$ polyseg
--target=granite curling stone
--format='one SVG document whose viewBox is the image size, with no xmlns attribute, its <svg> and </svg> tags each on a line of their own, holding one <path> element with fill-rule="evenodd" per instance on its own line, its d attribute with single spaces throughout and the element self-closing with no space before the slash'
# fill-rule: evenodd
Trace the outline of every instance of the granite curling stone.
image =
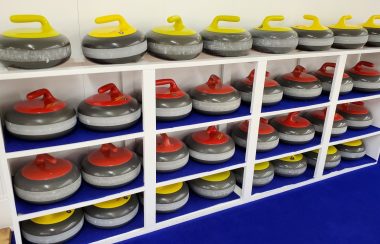
<svg viewBox="0 0 380 244">
<path fill-rule="evenodd" d="M 332 86 L 334 75 L 336 64 L 327 62 L 322 65 L 320 69 L 313 73 L 322 83 L 322 88 L 324 93 L 330 93 Z M 340 93 L 341 95 L 346 94 L 352 91 L 354 84 L 352 78 L 346 73 L 344 73 L 343 76 L 341 83 L 340 89 Z"/>
<path fill-rule="evenodd" d="M 158 187 L 156 190 L 156 211 L 159 213 L 168 213 L 176 211 L 183 207 L 188 201 L 189 199 L 189 188 L 186 182 L 180 182 L 175 184 L 167 185 L 162 187 Z"/>
<path fill-rule="evenodd" d="M 331 169 L 336 167 L 340 164 L 341 160 L 341 155 L 337 148 L 333 146 L 329 146 L 327 151 L 327 155 L 325 160 L 324 169 Z M 304 153 L 304 155 L 306 158 L 308 164 L 314 167 L 316 166 L 319 152 L 319 149 L 315 150 Z"/>
<path fill-rule="evenodd" d="M 353 81 L 353 86 L 355 90 L 362 92 L 375 92 L 380 91 L 380 71 L 374 68 L 375 67 L 374 63 L 369 62 L 365 61 L 360 61 L 352 68 L 347 71 L 348 74 L 352 77 Z"/>
<path fill-rule="evenodd" d="M 157 172 L 170 172 L 178 170 L 184 167 L 188 163 L 189 157 L 189 151 L 186 145 L 182 141 L 174 137 L 170 137 L 164 133 L 157 137 L 156 142 L 156 168 Z"/>
<path fill-rule="evenodd" d="M 230 171 L 226 171 L 224 172 L 207 176 L 190 181 L 189 184 L 192 191 L 196 193 L 196 194 L 205 198 L 214 199 L 218 199 L 226 197 L 233 193 L 236 184 L 236 180 L 234 174 Z"/>
<path fill-rule="evenodd" d="M 275 174 L 280 176 L 287 177 L 296 177 L 301 175 L 306 171 L 307 167 L 307 162 L 305 157 L 301 154 L 295 154 L 297 155 L 290 156 L 275 160 L 271 161 L 274 166 Z"/>
<path fill-rule="evenodd" d="M 89 153 L 83 160 L 81 164 L 83 179 L 90 185 L 100 188 L 116 188 L 128 184 L 138 177 L 141 170 L 141 161 L 136 154 L 125 147 L 117 147 L 109 142 L 108 144 L 103 144 L 100 148 Z"/>
<path fill-rule="evenodd" d="M 343 104 L 339 104 L 337 107 L 337 112 L 343 116 L 347 122 L 350 129 L 365 129 L 372 125 L 373 121 L 373 117 L 371 112 L 364 106 L 364 102 L 362 102 L 358 101 L 358 102 L 347 103 Z"/>
<path fill-rule="evenodd" d="M 366 155 L 366 149 L 365 145 L 362 140 L 356 140 L 337 145 L 336 146 L 341 155 L 342 159 L 349 160 L 356 160 L 362 158 Z"/>
<path fill-rule="evenodd" d="M 268 184 L 273 180 L 274 176 L 274 168 L 270 162 L 261 162 L 263 163 L 259 163 L 255 164 L 254 169 L 253 180 L 252 182 L 253 186 L 263 186 Z M 234 171 L 234 175 L 235 173 L 236 181 L 240 184 L 244 183 L 243 182 L 243 178 L 244 168 L 240 168 L 235 170 Z"/>
<path fill-rule="evenodd" d="M 324 128 L 324 124 L 326 119 L 327 108 L 322 110 L 317 110 L 311 111 L 306 113 L 305 118 L 307 118 L 314 126 L 316 132 L 320 134 L 322 134 Z M 332 128 L 331 132 L 331 136 L 339 136 L 343 134 L 347 131 L 348 125 L 347 121 L 339 113 L 335 113 L 334 115 L 334 119 Z"/>
<path fill-rule="evenodd" d="M 334 42 L 332 47 L 340 49 L 356 49 L 361 48 L 367 43 L 368 39 L 368 31 L 360 25 L 349 25 L 345 22 L 353 17 L 349 15 L 346 15 L 341 17 L 337 24 L 328 27 L 334 32 Z"/>
</svg>

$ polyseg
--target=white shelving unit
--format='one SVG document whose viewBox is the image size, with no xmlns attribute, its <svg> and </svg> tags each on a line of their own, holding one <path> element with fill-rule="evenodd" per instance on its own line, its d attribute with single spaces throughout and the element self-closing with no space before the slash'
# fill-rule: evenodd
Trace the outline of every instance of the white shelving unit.
<svg viewBox="0 0 380 244">
<path fill-rule="evenodd" d="M 339 92 L 341 78 L 349 60 L 371 57 L 380 57 L 380 48 L 365 48 L 356 50 L 334 50 L 319 52 L 295 52 L 283 55 L 271 55 L 253 52 L 247 57 L 229 58 L 221 58 L 202 54 L 199 58 L 189 61 L 173 62 L 160 60 L 146 55 L 143 61 L 133 64 L 102 66 L 87 62 L 77 63 L 72 61 L 55 68 L 44 70 L 21 70 L 11 69 L 0 72 L 0 89 L 14 82 L 17 89 L 22 81 L 23 87 L 22 91 L 27 91 L 41 85 L 49 87 L 66 80 L 66 86 L 70 86 L 71 79 L 74 84 L 79 84 L 81 88 L 73 94 L 72 105 L 77 106 L 80 100 L 92 93 L 100 83 L 87 78 L 93 74 L 100 75 L 99 81 L 104 74 L 111 75 L 126 92 L 141 93 L 143 109 L 143 114 L 142 125 L 137 125 L 131 129 L 115 133 L 92 134 L 84 129 L 68 139 L 58 139 L 51 142 L 41 142 L 29 143 L 15 139 L 0 131 L 0 150 L 1 176 L 4 180 L 5 195 L 11 209 L 14 234 L 17 243 L 22 243 L 19 222 L 28 219 L 70 209 L 79 208 L 125 195 L 144 192 L 144 208 L 132 223 L 118 230 L 103 230 L 91 231 L 90 225 L 83 228 L 94 243 L 107 243 L 120 241 L 229 208 L 313 183 L 376 164 L 379 155 L 380 129 L 380 112 L 376 107 L 380 102 L 380 93 L 372 94 L 356 94 L 341 98 Z M 85 187 L 80 194 L 62 202 L 41 207 L 33 207 L 16 198 L 12 189 L 12 175 L 16 169 L 41 152 L 69 158 L 76 162 L 91 149 L 105 143 L 124 144 L 132 148 L 135 140 L 144 140 L 144 171 L 142 176 L 129 186 L 111 191 L 90 189 Z M 197 84 L 205 82 L 205 77 L 218 70 L 227 84 L 234 79 L 246 76 L 251 68 L 256 68 L 252 105 L 243 105 L 236 113 L 225 116 L 194 116 L 182 122 L 164 123 L 155 121 L 155 80 L 164 77 L 173 78 L 167 75 L 174 69 L 186 70 L 193 74 L 193 69 L 202 69 L 203 78 L 194 76 Z M 195 167 L 183 173 L 174 173 L 164 176 L 155 172 L 155 145 L 156 135 L 164 132 L 181 138 L 192 131 L 218 124 L 222 130 L 228 131 L 233 124 L 244 120 L 250 121 L 247 151 L 239 148 L 232 162 L 203 168 Z M 337 63 L 334 76 L 332 93 L 319 99 L 301 102 L 291 106 L 283 103 L 270 109 L 263 109 L 261 103 L 265 73 L 271 66 L 273 62 L 282 62 L 292 68 L 294 62 L 317 67 L 323 64 L 324 59 L 331 59 Z M 260 117 L 270 117 L 294 111 L 304 111 L 328 107 L 323 134 L 310 144 L 303 146 L 282 146 L 266 154 L 256 153 L 256 144 Z M 234 195 L 226 199 L 218 200 L 205 200 L 193 195 L 190 196 L 189 207 L 176 213 L 161 215 L 155 213 L 155 191 L 156 187 L 197 178 L 212 174 L 243 167 L 245 169 L 243 185 L 236 187 Z M 251 189 L 254 164 L 316 149 L 320 149 L 316 168 L 309 168 L 305 175 L 297 179 L 275 180 L 267 187 Z M 364 100 L 374 116 L 374 124 L 371 128 L 361 131 L 350 131 L 340 138 L 330 138 L 333 118 L 337 104 L 360 100 Z M 323 170 L 328 146 L 342 143 L 356 139 L 364 139 L 368 156 L 363 161 L 352 163 L 342 162 L 343 166 L 335 170 L 327 171 Z M 53 80 L 31 83 L 30 79 L 42 79 L 46 77 L 55 77 L 58 81 Z M 195 86 L 194 82 L 181 83 L 180 78 L 176 81 L 186 89 Z M 10 88 L 1 92 L 6 98 L 13 96 L 14 91 Z M 8 107 L 10 103 L 2 105 L 3 109 Z M 78 81 L 72 77 L 83 77 Z M 75 239 L 76 243 L 83 239 Z"/>
</svg>

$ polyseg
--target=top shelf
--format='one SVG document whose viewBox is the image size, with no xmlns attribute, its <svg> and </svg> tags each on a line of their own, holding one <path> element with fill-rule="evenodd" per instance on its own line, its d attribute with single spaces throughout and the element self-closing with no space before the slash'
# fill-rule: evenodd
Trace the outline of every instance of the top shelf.
<svg viewBox="0 0 380 244">
<path fill-rule="evenodd" d="M 139 71 L 153 69 L 159 69 L 176 68 L 202 66 L 253 62 L 303 58 L 324 57 L 342 55 L 373 53 L 377 53 L 380 52 L 380 48 L 365 47 L 361 49 L 346 50 L 338 49 L 331 49 L 327 51 L 306 52 L 297 50 L 286 54 L 272 54 L 262 53 L 251 50 L 249 55 L 241 57 L 219 57 L 213 56 L 203 53 L 195 59 L 182 61 L 169 61 L 159 59 L 147 54 L 138 62 L 134 63 L 110 65 L 99 65 L 86 60 L 77 60 L 71 59 L 67 62 L 56 67 L 48 69 L 30 70 L 15 69 L 11 68 L 3 70 L 0 69 L 0 80 L 23 79 L 28 78 L 51 77 L 86 74 L 105 73 L 131 71 Z"/>
</svg>

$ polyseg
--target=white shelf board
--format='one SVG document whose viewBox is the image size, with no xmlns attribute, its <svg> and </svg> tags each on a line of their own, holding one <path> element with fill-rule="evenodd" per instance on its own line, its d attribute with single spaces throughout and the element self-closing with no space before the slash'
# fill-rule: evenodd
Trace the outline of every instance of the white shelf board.
<svg viewBox="0 0 380 244">
<path fill-rule="evenodd" d="M 99 145 L 107 143 L 112 143 L 114 142 L 140 138 L 144 136 L 144 132 L 139 132 L 135 133 L 124 135 L 99 139 L 87 141 L 68 144 L 59 145 L 59 146 L 46 147 L 20 151 L 6 153 L 6 158 L 9 159 L 23 157 L 27 156 L 40 154 L 45 153 L 51 153 L 61 151 L 71 150 L 81 148 Z"/>
<path fill-rule="evenodd" d="M 380 135 L 380 131 L 376 131 L 376 132 L 366 134 L 354 137 L 348 138 L 349 139 L 344 139 L 337 141 L 331 142 L 330 141 L 329 146 L 333 146 L 336 145 L 341 144 L 352 141 L 366 138 L 378 135 Z"/>
<path fill-rule="evenodd" d="M 303 111 L 307 110 L 316 109 L 329 106 L 330 104 L 330 102 L 326 102 L 324 103 L 314 104 L 312 105 L 300 107 L 291 108 L 289 109 L 279 110 L 268 112 L 261 112 L 260 117 L 268 117 L 277 115 L 286 114 L 292 112 L 299 111 Z"/>
<path fill-rule="evenodd" d="M 316 150 L 321 148 L 321 145 L 317 145 L 315 146 L 314 146 L 300 150 L 282 154 L 266 158 L 257 160 L 255 160 L 255 164 L 264 162 L 269 161 L 275 160 L 281 158 L 291 156 L 297 154 L 301 154 L 309 151 Z M 275 150 L 277 149 L 272 149 Z"/>
<path fill-rule="evenodd" d="M 337 104 L 349 103 L 359 101 L 364 101 L 369 100 L 378 99 L 380 98 L 380 94 L 376 94 L 378 95 L 367 96 L 359 97 L 350 99 L 340 100 L 337 101 Z"/>
<path fill-rule="evenodd" d="M 42 211 L 35 212 L 27 214 L 22 214 L 18 215 L 18 221 L 22 221 L 38 217 L 55 213 L 73 209 L 81 208 L 87 206 L 96 204 L 102 202 L 114 199 L 128 195 L 135 194 L 141 192 L 145 190 L 144 186 L 122 192 L 116 194 L 112 194 L 104 197 L 82 202 L 77 203 L 55 208 L 50 209 Z"/>
<path fill-rule="evenodd" d="M 210 175 L 220 173 L 225 171 L 232 170 L 243 167 L 247 164 L 245 163 L 240 163 L 242 164 L 231 165 L 231 166 L 218 169 L 210 171 L 200 173 L 186 176 L 177 178 L 170 180 L 165 181 L 157 183 L 156 182 L 156 187 L 159 187 L 176 183 L 181 182 L 187 181 L 199 178 Z"/>
<path fill-rule="evenodd" d="M 252 50 L 249 55 L 241 57 L 217 57 L 202 53 L 197 59 L 181 61 L 168 61 L 159 59 L 147 54 L 144 57 L 141 61 L 135 63 L 108 65 L 99 65 L 86 60 L 75 60 L 71 59 L 67 62 L 59 66 L 50 69 L 30 70 L 25 70 L 9 68 L 8 70 L 0 71 L 0 80 L 5 80 L 31 78 L 50 77 L 73 75 L 116 72 L 133 71 L 137 71 L 149 69 L 159 69 L 176 68 L 202 66 L 241 63 L 246 63 L 266 60 L 268 61 L 290 59 L 309 58 L 335 56 L 345 54 L 349 55 L 354 54 L 377 53 L 380 52 L 380 48 L 374 48 L 366 47 L 361 49 L 347 50 L 335 49 L 331 49 L 327 51 L 323 51 L 309 52 L 296 50 L 286 54 L 272 54 L 260 53 Z"/>
<path fill-rule="evenodd" d="M 248 120 L 251 118 L 251 115 L 245 115 L 247 116 L 242 116 L 231 118 L 212 121 L 201 123 L 191 124 L 183 126 L 173 127 L 169 128 L 161 129 L 156 130 L 156 134 L 167 133 L 176 132 L 185 130 L 189 130 L 194 129 L 206 127 L 214 125 L 218 125 L 232 123 L 241 121 Z"/>
<path fill-rule="evenodd" d="M 265 192 L 257 193 L 252 195 L 251 201 L 253 201 L 261 199 L 281 193 L 283 193 L 287 191 L 299 188 L 303 186 L 307 185 L 321 181 L 337 176 L 350 172 L 358 170 L 367 167 L 372 166 L 378 164 L 376 163 L 370 163 L 354 167 L 342 169 L 342 170 L 330 173 L 327 174 L 317 178 L 314 178 L 294 184 L 286 185 L 285 186 L 270 190 Z"/>
</svg>

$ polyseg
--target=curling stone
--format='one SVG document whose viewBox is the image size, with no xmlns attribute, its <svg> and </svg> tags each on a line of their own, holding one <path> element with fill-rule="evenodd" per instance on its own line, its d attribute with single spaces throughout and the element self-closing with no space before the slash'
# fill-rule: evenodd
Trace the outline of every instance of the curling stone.
<svg viewBox="0 0 380 244">
<path fill-rule="evenodd" d="M 322 134 L 326 117 L 327 108 L 322 110 L 317 110 L 309 112 L 306 113 L 305 118 L 307 118 L 314 126 L 316 132 Z M 331 136 L 339 136 L 345 133 L 347 130 L 348 125 L 346 120 L 339 113 L 335 113 L 334 118 L 333 126 L 331 132 Z"/>
<path fill-rule="evenodd" d="M 242 28 L 230 27 L 220 27 L 219 24 L 220 21 L 233 22 L 240 22 L 240 16 L 233 16 L 221 15 L 215 17 L 210 25 L 204 30 L 200 33 L 202 37 L 204 42 L 203 51 L 210 54 L 218 56 L 227 57 L 232 57 L 243 56 L 248 55 L 252 45 L 252 38 L 249 32 Z"/>
<path fill-rule="evenodd" d="M 306 69 L 301 65 L 297 65 L 292 72 L 280 76 L 276 79 L 284 89 L 284 95 L 292 99 L 305 100 L 313 99 L 321 95 L 322 91 L 322 83 L 318 78 L 313 75 L 306 73 Z"/>
<path fill-rule="evenodd" d="M 256 150 L 259 152 L 268 151 L 274 149 L 278 146 L 280 138 L 278 132 L 276 131 L 274 127 L 269 124 L 267 119 L 261 118 L 260 120 L 258 137 L 257 146 Z"/>
<path fill-rule="evenodd" d="M 46 89 L 39 89 L 26 95 L 27 100 L 21 101 L 14 104 L 12 108 L 5 113 L 5 126 L 10 133 L 16 137 L 29 140 L 42 140 L 53 139 L 67 134 L 73 130 L 77 122 L 76 111 L 66 103 L 57 99 Z"/>
<path fill-rule="evenodd" d="M 191 190 L 200 196 L 211 199 L 217 199 L 226 197 L 230 195 L 234 190 L 236 184 L 236 180 L 234 174 L 230 171 L 226 171 L 224 172 L 215 174 L 192 180 L 189 183 Z"/>
<path fill-rule="evenodd" d="M 184 25 L 182 20 L 180 16 L 175 15 L 168 17 L 167 22 L 169 23 L 173 23 L 173 26 L 162 26 L 153 28 L 147 35 L 148 43 L 148 49 L 151 54 L 155 56 L 163 59 L 172 60 L 187 60 L 196 58 L 202 51 L 203 45 L 201 36 L 194 30 L 188 28 Z"/>
<path fill-rule="evenodd" d="M 81 177 L 80 172 L 76 165 L 69 161 L 64 159 L 55 158 L 47 154 L 41 154 L 36 156 L 33 162 L 27 164 L 18 170 L 17 171 L 14 177 L 14 188 L 17 196 L 26 201 L 37 204 L 46 204 L 60 201 L 69 197 L 77 191 L 81 184 Z"/>
<path fill-rule="evenodd" d="M 164 133 L 157 137 L 156 142 L 156 170 L 159 172 L 170 172 L 175 171 L 180 169 L 186 165 L 189 159 L 189 151 L 186 145 L 180 140 L 173 137 L 169 137 L 168 135 Z"/>
<path fill-rule="evenodd" d="M 76 209 L 52 214 L 27 220 L 20 223 L 21 232 L 24 238 L 29 242 L 37 244 L 47 244 L 64 243 L 75 236 L 81 229 L 83 225 L 84 221 L 84 217 L 82 209 Z"/>
<path fill-rule="evenodd" d="M 294 26 L 293 28 L 297 33 L 299 39 L 297 49 L 301 50 L 310 51 L 322 51 L 330 49 L 334 41 L 334 33 L 327 27 L 322 25 L 318 17 L 313 15 L 304 15 L 303 17 L 304 19 L 312 21 L 312 23 L 310 26 L 300 25 Z"/>
<path fill-rule="evenodd" d="M 266 76 L 264 84 L 264 90 L 262 100 L 262 105 L 265 106 L 272 105 L 276 104 L 282 100 L 283 94 L 283 90 L 282 88 L 277 81 L 274 80 L 269 78 L 269 72 L 266 72 Z M 253 69 L 247 77 L 243 79 L 235 81 L 233 85 L 239 92 L 241 96 L 242 101 L 247 102 L 251 102 L 252 96 L 252 91 L 254 79 L 255 70 Z"/>
<path fill-rule="evenodd" d="M 137 215 L 139 208 L 139 203 L 138 198 L 134 195 L 127 195 L 129 196 L 122 197 L 93 205 L 85 207 L 84 212 L 85 220 L 96 227 L 104 229 L 110 229 L 119 227 L 128 223 Z"/>
<path fill-rule="evenodd" d="M 332 47 L 342 49 L 354 49 L 361 48 L 367 43 L 368 39 L 368 31 L 364 28 L 359 25 L 349 25 L 345 22 L 353 17 L 351 15 L 347 15 L 341 17 L 337 24 L 328 27 L 334 32 L 334 42 Z"/>
<path fill-rule="evenodd" d="M 271 53 L 280 54 L 287 53 L 293 50 L 295 50 L 298 44 L 298 36 L 295 31 L 288 27 L 272 27 L 269 23 L 273 21 L 284 21 L 284 16 L 276 16 L 267 16 L 259 27 L 250 30 L 253 40 L 252 48 L 255 50 L 266 53 Z"/>
<path fill-rule="evenodd" d="M 371 112 L 364 106 L 364 102 L 353 102 L 351 103 L 347 103 L 338 105 L 337 108 L 337 112 L 343 116 L 347 122 L 350 129 L 365 129 L 372 125 L 373 121 L 373 118 Z"/>
<path fill-rule="evenodd" d="M 234 142 L 232 138 L 226 134 L 220 131 L 214 126 L 209 126 L 206 130 L 198 131 L 193 133 L 189 135 L 185 138 L 185 142 L 189 149 L 190 157 L 199 162 L 206 164 L 216 164 L 223 163 L 230 159 L 234 155 L 235 151 L 235 146 Z"/>
<path fill-rule="evenodd" d="M 177 85 L 174 80 L 170 79 L 162 79 L 160 80 L 156 80 L 156 114 L 157 120 L 164 121 L 169 121 L 178 120 L 187 117 L 191 113 L 192 107 L 192 101 L 189 95 L 180 89 Z M 163 87 L 161 86 L 169 85 L 169 87 Z"/>
<path fill-rule="evenodd" d="M 375 67 L 374 63 L 369 62 L 365 61 L 360 61 L 352 68 L 347 71 L 351 78 L 352 76 L 354 89 L 363 92 L 373 92 L 380 91 L 380 71 L 374 68 Z"/>
<path fill-rule="evenodd" d="M 341 160 L 341 155 L 337 148 L 333 146 L 329 146 L 328 149 L 324 167 L 326 169 L 331 169 L 336 167 L 340 164 Z M 319 149 L 318 149 L 316 150 L 315 150 L 304 153 L 304 155 L 306 158 L 308 164 L 314 167 L 316 166 L 318 156 L 319 152 Z"/>
<path fill-rule="evenodd" d="M 322 86 L 323 92 L 328 93 L 330 93 L 333 81 L 335 66 L 336 68 L 336 64 L 327 62 L 328 63 L 324 63 L 318 71 L 314 72 L 314 75 L 322 82 Z M 351 92 L 354 86 L 352 78 L 346 73 L 344 73 L 343 76 L 340 89 L 340 94 L 345 94 Z"/>
<path fill-rule="evenodd" d="M 280 140 L 285 143 L 292 144 L 304 144 L 310 142 L 314 138 L 315 132 L 314 126 L 306 119 L 300 116 L 299 117 L 299 112 L 292 112 L 287 115 L 274 118 L 270 120 L 270 124 L 276 129 L 279 135 Z"/>
<path fill-rule="evenodd" d="M 253 186 L 263 186 L 268 184 L 273 180 L 274 176 L 274 167 L 268 162 L 262 162 L 264 163 L 259 163 L 255 164 L 254 168 L 253 181 Z M 240 184 L 242 184 L 243 180 L 243 178 L 244 168 L 241 168 L 234 170 L 235 178 L 236 176 L 236 181 Z"/>
<path fill-rule="evenodd" d="M 305 158 L 302 154 L 296 154 L 296 155 L 285 157 L 280 159 L 274 160 L 272 162 L 274 166 L 275 174 L 280 176 L 287 177 L 296 177 L 301 175 L 306 171 L 307 167 L 307 162 Z"/>
<path fill-rule="evenodd" d="M 361 158 L 365 156 L 366 154 L 366 149 L 365 145 L 362 140 L 354 140 L 356 141 L 352 141 L 345 143 L 337 145 L 336 146 L 336 147 L 340 153 L 342 158 L 346 160 L 356 160 Z"/>
<path fill-rule="evenodd" d="M 71 46 L 68 38 L 54 30 L 46 18 L 40 15 L 14 15 L 10 17 L 11 22 L 16 23 L 27 23 L 32 22 L 41 24 L 40 28 L 33 28 L 13 29 L 5 32 L 0 35 L 0 61 L 8 66 L 25 69 L 35 69 L 50 68 L 66 62 L 70 58 L 71 52 Z"/>
<path fill-rule="evenodd" d="M 173 212 L 181 208 L 188 202 L 189 198 L 189 190 L 188 186 L 186 182 L 181 182 L 177 183 L 161 187 L 156 188 L 156 211 L 159 213 L 166 213 Z"/>
<path fill-rule="evenodd" d="M 375 23 L 375 21 L 380 19 L 380 15 L 372 15 L 367 21 L 367 22 L 362 25 L 368 32 L 369 36 L 366 46 L 379 47 L 380 47 L 380 25 Z"/>
<path fill-rule="evenodd" d="M 82 50 L 85 57 L 93 62 L 103 64 L 117 64 L 133 62 L 140 60 L 147 50 L 147 42 L 144 34 L 137 30 L 126 21 L 122 15 L 109 15 L 96 18 L 95 21 L 96 24 L 103 24 L 111 22 L 118 22 L 118 26 L 111 26 L 98 28 L 90 31 L 84 38 L 82 42 Z"/>
<path fill-rule="evenodd" d="M 215 75 L 211 75 L 208 81 L 204 84 L 200 85 L 196 87 L 190 91 L 190 95 L 192 99 L 193 104 L 193 108 L 197 110 L 198 112 L 210 115 L 219 115 L 231 113 L 237 110 L 241 103 L 241 98 L 239 93 L 236 89 L 231 86 L 227 85 L 223 85 L 220 78 Z"/>
<path fill-rule="evenodd" d="M 83 179 L 89 184 L 101 188 L 116 188 L 127 184 L 133 181 L 139 174 L 141 170 L 141 162 L 136 154 L 125 147 L 121 148 L 117 147 L 110 143 L 106 144 L 103 144 L 100 148 L 89 153 L 89 154 L 81 163 Z"/>
<path fill-rule="evenodd" d="M 114 131 L 128 128 L 137 123 L 141 115 L 141 106 L 134 97 L 121 93 L 119 89 L 112 82 L 103 86 L 98 89 L 98 94 L 89 97 L 80 103 L 78 110 L 78 115 L 80 122 L 90 129 L 100 131 Z"/>
</svg>

